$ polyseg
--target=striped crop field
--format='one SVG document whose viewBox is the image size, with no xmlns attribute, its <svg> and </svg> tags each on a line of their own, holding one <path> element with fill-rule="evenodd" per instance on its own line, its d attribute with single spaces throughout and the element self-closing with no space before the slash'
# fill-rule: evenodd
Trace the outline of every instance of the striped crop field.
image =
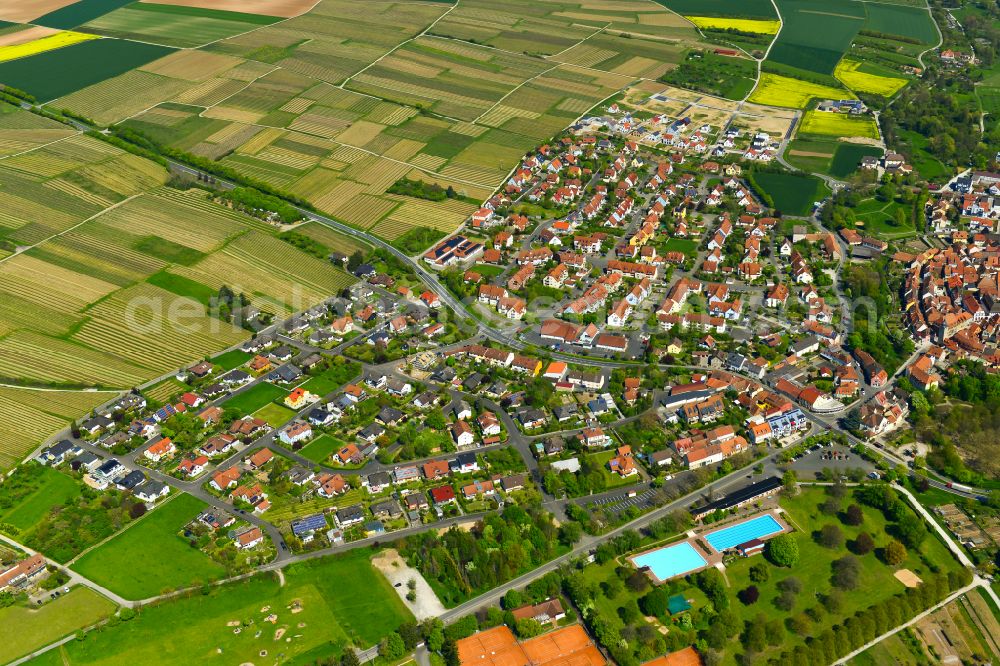
<svg viewBox="0 0 1000 666">
<path fill-rule="evenodd" d="M 120 291 L 92 307 L 88 312 L 88 318 L 73 336 L 74 340 L 149 370 L 150 375 L 175 368 L 245 339 L 246 333 L 221 320 L 211 317 L 200 304 L 148 284 L 140 284 Z"/>
<path fill-rule="evenodd" d="M 75 383 L 125 389 L 140 383 L 152 373 L 147 369 L 122 359 L 115 355 L 92 349 L 83 345 L 27 331 L 17 331 L 0 340 L 0 376 L 13 380 L 40 383 Z"/>
<path fill-rule="evenodd" d="M 0 470 L 8 470 L 39 445 L 51 434 L 69 425 L 75 419 L 116 396 L 117 392 L 36 390 L 27 388 L 16 388 L 0 387 Z"/>
</svg>

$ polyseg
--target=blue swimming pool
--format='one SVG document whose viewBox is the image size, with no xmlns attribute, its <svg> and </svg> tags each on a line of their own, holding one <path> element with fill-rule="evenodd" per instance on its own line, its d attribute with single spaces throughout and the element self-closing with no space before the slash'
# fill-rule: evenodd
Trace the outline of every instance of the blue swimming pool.
<svg viewBox="0 0 1000 666">
<path fill-rule="evenodd" d="M 706 566 L 706 561 L 689 542 L 684 542 L 679 544 L 658 549 L 632 558 L 633 563 L 639 568 L 648 566 L 654 575 L 662 581 L 693 571 Z"/>
<path fill-rule="evenodd" d="M 766 514 L 707 534 L 703 537 L 716 551 L 721 552 L 756 538 L 760 539 L 781 532 L 783 528 L 771 514 Z"/>
</svg>

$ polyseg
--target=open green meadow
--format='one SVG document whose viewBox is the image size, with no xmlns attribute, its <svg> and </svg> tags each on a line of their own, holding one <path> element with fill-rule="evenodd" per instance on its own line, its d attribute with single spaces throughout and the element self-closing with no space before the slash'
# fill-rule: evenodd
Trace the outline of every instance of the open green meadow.
<svg viewBox="0 0 1000 666">
<path fill-rule="evenodd" d="M 25 58 L 0 63 L 0 80 L 6 84 L 29 92 L 40 100 L 49 101 L 140 66 L 171 53 L 172 49 L 157 45 L 111 39 L 98 39 L 83 42 L 63 48 L 41 53 Z"/>
<path fill-rule="evenodd" d="M 809 213 L 815 202 L 820 200 L 829 194 L 829 190 L 822 180 L 812 176 L 790 173 L 768 172 L 756 172 L 753 177 L 761 189 L 772 197 L 775 208 L 786 214 L 795 215 L 805 215 Z"/>
<path fill-rule="evenodd" d="M 903 205 L 895 201 L 880 201 L 876 197 L 862 201 L 853 211 L 857 220 L 864 223 L 864 227 L 866 232 L 877 237 L 888 239 L 903 237 L 915 233 L 911 218 L 911 207 Z M 902 209 L 905 216 L 904 224 L 898 224 L 896 216 L 898 209 Z"/>
<path fill-rule="evenodd" d="M 274 403 L 268 403 L 253 413 L 254 416 L 263 420 L 275 428 L 282 426 L 295 416 L 295 412 L 290 408 Z"/>
<path fill-rule="evenodd" d="M 316 375 L 310 377 L 300 386 L 316 395 L 321 397 L 331 393 L 343 385 L 359 376 L 362 368 L 356 363 L 343 363 L 335 364 Z"/>
<path fill-rule="evenodd" d="M 769 0 L 750 0 L 746 2 L 738 0 L 658 0 L 656 1 L 681 15 L 704 16 L 740 17 L 771 19 L 776 17 L 774 8 Z"/>
<path fill-rule="evenodd" d="M 250 388 L 226 400 L 223 404 L 224 408 L 236 410 L 242 413 L 250 414 L 275 401 L 282 400 L 288 395 L 288 391 L 269 382 L 263 381 Z"/>
<path fill-rule="evenodd" d="M 864 2 L 864 8 L 867 15 L 864 29 L 875 32 L 906 37 L 916 39 L 925 44 L 935 44 L 938 39 L 938 34 L 930 15 L 924 7 L 916 7 L 882 3 L 878 2 Z"/>
<path fill-rule="evenodd" d="M 62 664 L 73 665 L 124 663 L 152 663 L 183 666 L 193 663 L 229 665 L 260 662 L 260 651 L 283 654 L 285 660 L 304 664 L 339 654 L 351 641 L 366 648 L 412 617 L 387 581 L 370 565 L 371 550 L 358 549 L 340 556 L 329 557 L 287 567 L 284 572 L 286 584 L 282 587 L 274 575 L 262 574 L 245 581 L 212 588 L 207 592 L 143 608 L 135 619 L 87 636 L 82 642 L 72 641 L 61 647 Z M 270 612 L 278 616 L 274 625 L 263 620 Z M 282 629 L 288 640 L 275 638 L 276 632 Z M 235 633 L 231 621 L 241 624 L 241 630 Z M 292 614 L 293 606 L 302 610 Z"/>
<path fill-rule="evenodd" d="M 317 463 L 323 463 L 333 453 L 341 448 L 345 443 L 329 435 L 324 434 L 308 443 L 308 444 L 298 451 L 299 454 Z"/>
<path fill-rule="evenodd" d="M 253 355 L 239 349 L 235 349 L 211 358 L 212 365 L 217 365 L 226 371 L 234 369 L 242 365 L 253 358 Z"/>
<path fill-rule="evenodd" d="M 816 3 L 809 0 L 777 0 L 778 6 L 783 23 L 781 31 L 769 55 L 769 60 L 805 70 L 822 74 L 832 74 L 841 57 L 849 48 L 854 37 L 864 24 L 865 14 L 864 4 L 847 0 L 836 0 L 832 2 Z"/>
<path fill-rule="evenodd" d="M 61 504 L 80 493 L 80 484 L 69 476 L 51 468 L 38 465 L 21 468 L 0 487 L 0 523 L 11 525 L 22 532 L 29 530 L 47 515 L 51 508 Z"/>
<path fill-rule="evenodd" d="M 55 10 L 35 19 L 34 24 L 66 30 L 74 28 L 102 15 L 130 3 L 134 0 L 77 0 L 59 9 Z"/>
<path fill-rule="evenodd" d="M 833 176 L 841 178 L 846 177 L 858 169 L 861 159 L 866 156 L 870 156 L 881 157 L 883 150 L 877 147 L 860 144 L 846 143 L 840 143 L 837 147 L 829 172 Z"/>
<path fill-rule="evenodd" d="M 37 608 L 30 608 L 19 604 L 0 609 L 0 626 L 7 628 L 0 646 L 0 661 L 8 663 L 76 631 L 94 624 L 112 615 L 116 609 L 116 604 L 87 587 L 75 586 L 70 592 Z"/>
<path fill-rule="evenodd" d="M 72 565 L 73 570 L 127 599 L 136 600 L 155 596 L 168 590 L 198 585 L 223 577 L 226 569 L 192 546 L 178 534 L 206 505 L 189 494 L 179 494 L 155 509 L 119 534 L 83 556 Z"/>
</svg>

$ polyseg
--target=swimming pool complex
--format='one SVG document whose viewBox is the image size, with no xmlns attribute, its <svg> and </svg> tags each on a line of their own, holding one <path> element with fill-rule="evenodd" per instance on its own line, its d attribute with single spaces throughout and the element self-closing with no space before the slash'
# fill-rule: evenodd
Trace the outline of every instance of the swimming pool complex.
<svg viewBox="0 0 1000 666">
<path fill-rule="evenodd" d="M 756 538 L 758 539 L 781 532 L 783 528 L 779 522 L 770 514 L 765 514 L 754 518 L 707 534 L 703 537 L 716 551 L 721 552 Z"/>
<path fill-rule="evenodd" d="M 688 541 L 674 545 L 662 548 L 645 553 L 632 558 L 633 563 L 640 568 L 648 566 L 657 579 L 664 581 L 674 577 L 688 573 L 706 566 L 707 562 Z"/>
</svg>

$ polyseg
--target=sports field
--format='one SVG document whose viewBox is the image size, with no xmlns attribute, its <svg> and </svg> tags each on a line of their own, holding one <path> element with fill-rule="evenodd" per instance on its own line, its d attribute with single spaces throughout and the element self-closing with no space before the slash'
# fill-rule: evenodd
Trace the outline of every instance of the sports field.
<svg viewBox="0 0 1000 666">
<path fill-rule="evenodd" d="M 843 99 L 847 95 L 845 90 L 767 72 L 762 72 L 759 82 L 748 100 L 753 103 L 790 108 L 805 108 L 813 99 Z"/>
<path fill-rule="evenodd" d="M 286 568 L 284 587 L 270 574 L 258 575 L 249 580 L 213 588 L 205 595 L 200 594 L 145 608 L 135 619 L 66 644 L 61 655 L 65 665 L 128 663 L 151 663 L 186 666 L 192 662 L 225 665 L 260 662 L 260 650 L 280 651 L 288 661 L 306 663 L 338 653 L 352 638 L 360 645 L 371 645 L 412 617 L 390 585 L 369 563 L 372 551 L 360 548 L 341 556 L 324 558 Z M 289 639 L 277 644 L 274 633 L 283 629 Z M 278 615 L 275 624 L 263 621 L 270 612 Z M 243 623 L 244 629 L 236 634 L 230 622 Z M 293 605 L 301 611 L 292 613 Z"/>
<path fill-rule="evenodd" d="M 172 589 L 198 585 L 223 577 L 226 569 L 192 546 L 177 533 L 207 505 L 189 494 L 178 494 L 132 524 L 122 532 L 82 557 L 71 566 L 73 570 L 127 599 L 136 600 L 152 597 Z"/>
<path fill-rule="evenodd" d="M 877 124 L 872 116 L 854 116 L 847 114 L 810 110 L 805 113 L 802 119 L 799 132 L 803 134 L 809 134 L 840 137 L 858 137 L 874 139 L 880 138 Z"/>
<path fill-rule="evenodd" d="M 9 663 L 14 660 L 76 631 L 96 623 L 110 616 L 116 609 L 116 604 L 86 587 L 76 586 L 68 593 L 51 602 L 45 603 L 40 609 L 29 608 L 19 604 L 0 609 L 0 625 L 8 629 L 4 633 L 4 640 L 0 642 L 0 662 Z"/>
</svg>

